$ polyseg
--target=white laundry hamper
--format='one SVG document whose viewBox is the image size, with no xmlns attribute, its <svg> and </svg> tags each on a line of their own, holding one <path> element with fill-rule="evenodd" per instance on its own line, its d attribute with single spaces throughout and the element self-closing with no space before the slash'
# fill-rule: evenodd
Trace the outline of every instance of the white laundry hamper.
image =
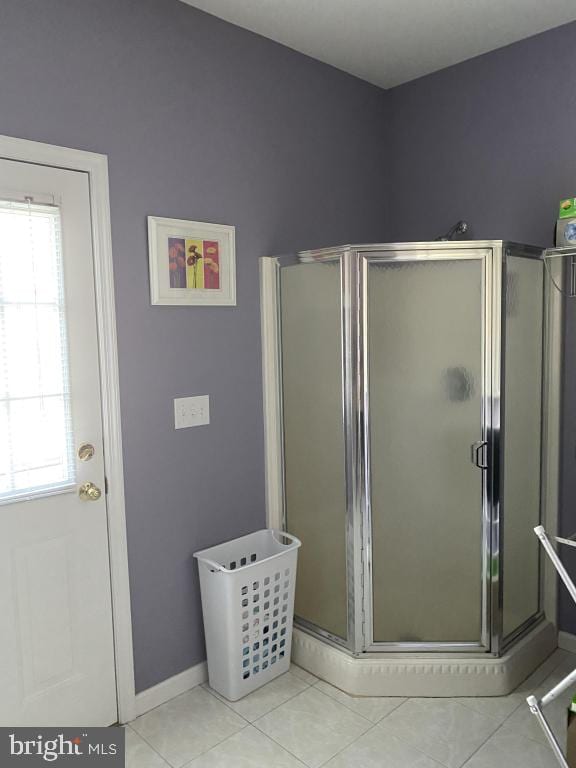
<svg viewBox="0 0 576 768">
<path fill-rule="evenodd" d="M 298 549 L 301 543 L 297 538 L 284 532 L 267 529 L 194 553 L 198 561 L 210 686 L 230 701 L 236 701 L 289 669 L 290 663 L 294 598 Z"/>
</svg>

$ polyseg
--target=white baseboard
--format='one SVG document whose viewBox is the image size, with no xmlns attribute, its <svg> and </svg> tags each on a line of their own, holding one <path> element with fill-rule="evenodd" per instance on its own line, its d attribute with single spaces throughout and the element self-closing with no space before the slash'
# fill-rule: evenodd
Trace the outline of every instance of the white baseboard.
<svg viewBox="0 0 576 768">
<path fill-rule="evenodd" d="M 139 716 L 155 708 L 190 689 L 207 681 L 207 665 L 205 661 L 200 663 L 141 692 L 136 695 L 136 716 Z"/>
<path fill-rule="evenodd" d="M 576 653 L 576 635 L 561 631 L 558 634 L 558 648 L 574 653 Z"/>
</svg>

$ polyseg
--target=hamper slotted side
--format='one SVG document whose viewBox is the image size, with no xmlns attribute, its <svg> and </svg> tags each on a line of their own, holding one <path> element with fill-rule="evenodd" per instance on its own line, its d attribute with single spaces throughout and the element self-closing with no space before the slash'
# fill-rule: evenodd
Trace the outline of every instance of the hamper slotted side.
<svg viewBox="0 0 576 768">
<path fill-rule="evenodd" d="M 300 540 L 284 532 L 266 529 L 193 554 L 198 561 L 210 686 L 229 700 L 236 701 L 289 669 L 291 647 L 297 556 Z"/>
</svg>

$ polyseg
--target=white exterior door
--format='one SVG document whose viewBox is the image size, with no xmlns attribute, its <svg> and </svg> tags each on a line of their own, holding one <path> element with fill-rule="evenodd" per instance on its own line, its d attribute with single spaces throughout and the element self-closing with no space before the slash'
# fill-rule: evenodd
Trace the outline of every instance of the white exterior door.
<svg viewBox="0 0 576 768">
<path fill-rule="evenodd" d="M 117 712 L 98 353 L 88 175 L 81 172 L 0 159 L 0 726 L 40 726 L 109 725 L 117 720 Z"/>
</svg>

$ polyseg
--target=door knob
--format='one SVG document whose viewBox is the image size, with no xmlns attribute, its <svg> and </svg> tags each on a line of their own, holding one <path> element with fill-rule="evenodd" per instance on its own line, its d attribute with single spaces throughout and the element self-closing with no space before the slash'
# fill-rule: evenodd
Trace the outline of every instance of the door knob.
<svg viewBox="0 0 576 768">
<path fill-rule="evenodd" d="M 101 496 L 101 490 L 96 485 L 91 482 L 87 482 L 79 487 L 79 496 L 82 500 L 87 501 L 97 501 Z"/>
</svg>

